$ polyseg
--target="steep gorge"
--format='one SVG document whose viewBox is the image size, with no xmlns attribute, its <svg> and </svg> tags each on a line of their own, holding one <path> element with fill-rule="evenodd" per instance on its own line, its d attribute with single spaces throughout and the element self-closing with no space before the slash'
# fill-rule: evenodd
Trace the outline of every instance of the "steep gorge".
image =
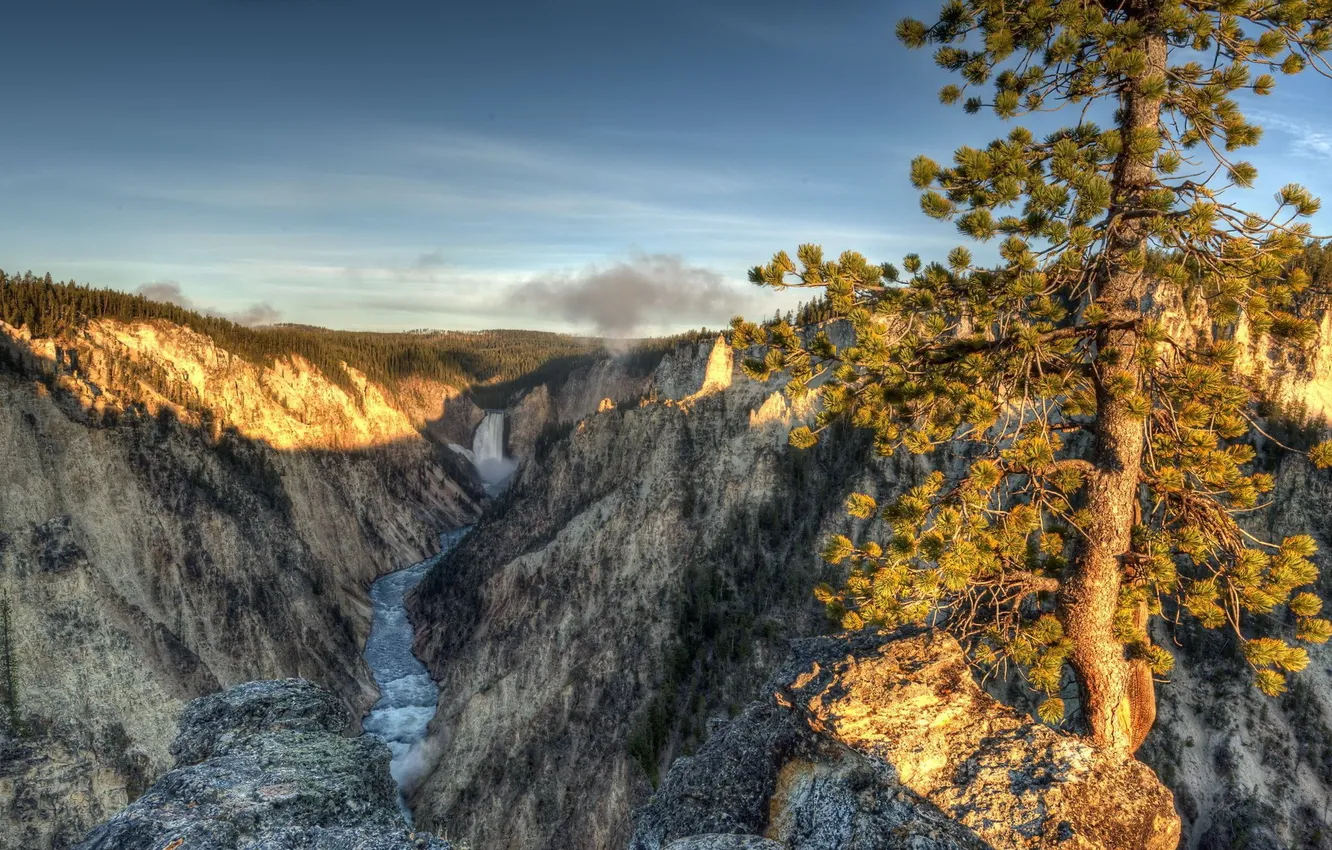
<svg viewBox="0 0 1332 850">
<path fill-rule="evenodd" d="M 744 379 L 726 342 L 682 344 L 654 365 L 603 357 L 557 383 L 536 385 L 509 399 L 507 452 L 524 459 L 511 489 L 482 516 L 480 482 L 445 444 L 468 435 L 482 413 L 449 387 L 421 380 L 391 393 L 352 370 L 337 384 L 295 356 L 262 367 L 233 357 L 199 334 L 160 322 L 129 324 L 99 321 L 57 340 L 37 340 L 0 325 L 0 583 L 12 602 L 28 739 L 0 741 L 0 847 L 67 847 L 142 791 L 171 763 L 165 748 L 186 700 L 247 680 L 300 675 L 324 684 L 359 718 L 376 694 L 360 652 L 370 625 L 369 582 L 432 552 L 438 530 L 482 519 L 409 599 L 418 652 L 441 687 L 439 709 L 423 749 L 435 764 L 410 793 L 419 825 L 489 848 L 624 847 L 633 831 L 632 816 L 675 760 L 706 742 L 717 719 L 738 712 L 786 654 L 788 639 L 828 628 L 809 588 L 831 574 L 814 553 L 827 533 L 848 529 L 841 502 L 852 488 L 885 496 L 925 471 L 919 459 L 874 458 L 862 434 L 846 432 L 806 453 L 789 450 L 785 433 L 802 415 L 778 390 Z M 1274 702 L 1254 692 L 1223 635 L 1179 634 L 1181 663 L 1161 692 L 1161 721 L 1142 754 L 1175 792 L 1190 847 L 1332 847 L 1322 802 L 1332 794 L 1332 657 L 1320 649 L 1290 695 Z M 1294 460 L 1263 452 L 1281 482 L 1276 508 L 1253 519 L 1257 531 L 1313 531 L 1326 549 L 1332 540 L 1332 480 Z M 1322 411 L 1320 391 L 1332 374 L 1318 358 L 1268 377 L 1281 391 L 1280 408 Z"/>
<path fill-rule="evenodd" d="M 414 806 L 423 827 L 448 827 L 485 847 L 616 847 L 628 842 L 630 809 L 644 800 L 672 757 L 702 742 L 706 718 L 743 703 L 785 650 L 785 636 L 820 629 L 822 619 L 808 592 L 825 570 L 814 554 L 818 538 L 838 522 L 845 484 L 866 448 L 795 454 L 784 445 L 791 414 L 775 388 L 731 380 L 734 365 L 726 344 L 682 347 L 659 364 L 642 401 L 631 398 L 604 405 L 527 461 L 502 504 L 426 580 L 408 604 L 418 628 L 418 652 L 441 684 L 441 704 L 431 731 L 440 767 L 414 791 Z"/>
<path fill-rule="evenodd" d="M 788 450 L 784 435 L 799 413 L 772 387 L 731 375 L 734 358 L 721 341 L 715 346 L 683 347 L 663 360 L 642 389 L 642 400 L 619 398 L 542 443 L 499 508 L 423 583 L 408 605 L 418 629 L 417 650 L 443 688 L 430 739 L 441 765 L 412 795 L 420 822 L 495 848 L 623 847 L 632 829 L 631 815 L 674 759 L 707 739 L 711 719 L 737 711 L 785 653 L 787 639 L 828 628 L 809 589 L 828 573 L 814 552 L 827 533 L 847 527 L 841 501 L 852 488 L 884 497 L 925 471 L 910 458 L 873 458 L 861 437 L 848 432 L 804 454 Z M 1323 802 L 1332 796 L 1332 654 L 1320 647 L 1290 696 L 1274 701 L 1256 692 L 1225 634 L 1183 631 L 1157 635 L 1181 660 L 1160 690 L 1161 719 L 1142 753 L 1175 793 L 1189 847 L 1332 848 Z M 1251 519 L 1255 531 L 1314 533 L 1326 577 L 1332 546 L 1332 483 L 1300 459 L 1263 450 L 1280 481 L 1275 506 Z M 1281 388 L 1277 408 L 1320 410 L 1319 389 L 1330 376 L 1315 363 L 1266 374 L 1267 385 Z M 543 407 L 559 409 L 557 393 Z M 1020 687 L 1005 695 L 1020 703 Z"/>
<path fill-rule="evenodd" d="M 24 331 L 0 325 L 0 581 L 13 609 L 12 639 L 19 664 L 19 704 L 29 736 L 0 742 L 0 848 L 63 848 L 132 799 L 171 763 L 166 752 L 180 708 L 190 699 L 248 679 L 303 676 L 329 687 L 358 718 L 375 698 L 373 681 L 359 654 L 370 625 L 369 583 L 379 574 L 419 561 L 436 550 L 438 532 L 474 520 L 482 495 L 469 470 L 441 446 L 421 436 L 426 416 L 444 421 L 458 393 L 446 386 L 417 381 L 410 402 L 393 401 L 388 392 L 348 368 L 350 391 L 295 356 L 264 367 L 234 357 L 200 334 L 162 321 L 129 324 L 95 320 L 57 339 L 32 340 Z"/>
</svg>

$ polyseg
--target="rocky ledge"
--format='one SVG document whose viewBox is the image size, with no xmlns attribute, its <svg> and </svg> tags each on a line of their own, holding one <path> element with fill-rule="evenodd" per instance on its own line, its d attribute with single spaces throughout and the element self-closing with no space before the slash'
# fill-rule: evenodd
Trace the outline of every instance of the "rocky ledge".
<svg viewBox="0 0 1332 850">
<path fill-rule="evenodd" d="M 780 850 L 847 850 L 875 848 L 915 850 L 1175 850 L 1181 833 L 1171 794 L 1143 763 L 1110 760 L 1078 739 L 1062 735 L 997 702 L 976 685 L 958 642 L 942 633 L 911 630 L 894 634 L 826 637 L 794 642 L 792 654 L 765 689 L 769 695 L 717 730 L 695 756 L 676 760 L 658 792 L 637 814 L 632 850 Z"/>
<path fill-rule="evenodd" d="M 171 752 L 176 765 L 130 806 L 91 832 L 75 850 L 357 850 L 450 850 L 450 844 L 427 834 L 409 832 L 397 807 L 397 790 L 389 773 L 390 752 L 382 742 L 368 737 L 342 737 L 353 721 L 336 697 L 305 680 L 289 679 L 248 683 L 190 702 L 183 713 Z"/>
</svg>

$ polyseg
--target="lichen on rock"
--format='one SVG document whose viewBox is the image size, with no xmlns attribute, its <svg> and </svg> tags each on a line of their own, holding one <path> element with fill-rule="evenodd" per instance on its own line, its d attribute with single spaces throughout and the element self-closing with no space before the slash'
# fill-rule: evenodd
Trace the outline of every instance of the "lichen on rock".
<svg viewBox="0 0 1332 850">
<path fill-rule="evenodd" d="M 1036 850 L 1174 850 L 1181 830 L 1170 793 L 1142 763 L 1112 759 L 1076 738 L 1060 734 L 999 703 L 975 684 L 958 641 L 941 632 L 904 630 L 892 635 L 861 634 L 799 640 L 767 688 L 771 698 L 752 705 L 711 739 L 694 757 L 677 759 L 658 793 L 638 814 L 632 850 L 658 850 L 683 837 L 721 832 L 760 835 L 794 850 L 838 850 L 842 848 L 910 848 L 914 850 Z"/>
<path fill-rule="evenodd" d="M 182 715 L 179 733 L 171 748 L 177 765 L 131 805 L 91 832 L 76 850 L 156 850 L 165 846 L 198 850 L 332 850 L 336 848 L 363 850 L 448 850 L 450 844 L 430 835 L 410 832 L 396 808 L 397 789 L 388 771 L 390 752 L 382 742 L 368 736 L 342 737 L 352 719 L 334 696 L 303 679 L 250 682 L 191 702 Z"/>
<path fill-rule="evenodd" d="M 782 844 L 757 836 L 736 834 L 714 833 L 713 834 L 699 835 L 673 841 L 664 850 L 782 850 Z"/>
</svg>

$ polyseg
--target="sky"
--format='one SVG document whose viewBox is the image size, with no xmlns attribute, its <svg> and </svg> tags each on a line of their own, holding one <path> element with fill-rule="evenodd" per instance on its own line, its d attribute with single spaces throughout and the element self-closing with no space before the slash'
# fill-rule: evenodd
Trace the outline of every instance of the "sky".
<svg viewBox="0 0 1332 850">
<path fill-rule="evenodd" d="M 7 7 L 6 73 L 0 76 L 6 123 L 0 146 L 0 267 L 164 297 L 247 321 L 289 321 L 356 329 L 521 327 L 627 336 L 723 325 L 736 312 L 754 318 L 794 306 L 801 293 L 777 294 L 745 283 L 746 269 L 806 241 L 891 261 L 911 252 L 940 257 L 961 240 L 952 227 L 924 217 L 908 180 L 908 162 L 920 152 L 945 161 L 958 144 L 983 145 L 1004 129 L 996 119 L 941 106 L 935 92 L 950 79 L 922 52 L 907 52 L 893 37 L 893 24 L 907 12 L 927 17 L 936 2 L 742 0 L 454 2 L 415 0 L 17 0 Z M 1261 170 L 1256 206 L 1265 209 L 1276 186 L 1297 181 L 1332 199 L 1332 81 L 1308 74 L 1278 80 L 1277 93 L 1251 105 L 1268 130 L 1261 147 L 1247 155 Z M 1332 233 L 1332 213 L 1314 221 L 1319 233 Z"/>
</svg>

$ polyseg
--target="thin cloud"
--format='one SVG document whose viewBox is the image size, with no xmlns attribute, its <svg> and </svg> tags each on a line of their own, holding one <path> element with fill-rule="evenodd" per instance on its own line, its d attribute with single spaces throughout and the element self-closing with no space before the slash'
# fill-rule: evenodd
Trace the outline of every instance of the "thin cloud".
<svg viewBox="0 0 1332 850">
<path fill-rule="evenodd" d="M 186 295 L 178 282 L 173 280 L 149 282 L 139 287 L 135 292 L 151 300 L 165 302 L 210 316 L 225 318 L 242 325 L 253 326 L 273 324 L 281 319 L 281 313 L 266 302 L 258 302 L 235 312 L 229 313 L 200 306 Z"/>
<path fill-rule="evenodd" d="M 589 153 L 548 143 L 534 144 L 506 137 L 435 130 L 423 131 L 410 127 L 399 127 L 385 134 L 390 153 L 395 145 L 407 158 L 448 162 L 464 162 L 497 175 L 520 179 L 526 185 L 533 178 L 541 178 L 566 187 L 595 186 L 614 193 L 645 190 L 656 193 L 664 186 L 688 186 L 693 194 L 728 195 L 751 189 L 761 177 L 731 168 L 708 167 L 672 161 L 668 158 L 646 159 L 638 155 L 629 159 L 608 152 Z"/>
<path fill-rule="evenodd" d="M 590 266 L 577 273 L 558 273 L 539 276 L 513 289 L 508 297 L 515 308 L 531 313 L 553 314 L 581 326 L 589 326 L 602 336 L 627 337 L 642 327 L 696 323 L 721 323 L 744 307 L 748 299 L 716 272 L 702 267 L 688 265 L 677 255 L 655 254 L 636 256 L 608 267 Z"/>
<path fill-rule="evenodd" d="M 433 269 L 445 266 L 445 258 L 442 250 L 435 250 L 421 254 L 414 263 L 414 267 L 418 269 Z"/>
<path fill-rule="evenodd" d="M 694 176 L 691 171 L 637 164 L 632 168 L 609 169 L 613 178 L 574 179 L 581 173 L 575 161 L 519 181 L 500 171 L 419 173 L 416 161 L 405 155 L 385 158 L 390 170 L 379 173 L 312 169 L 300 163 L 282 167 L 242 167 L 221 175 L 186 171 L 167 175 L 131 169 L 80 173 L 80 186 L 95 185 L 113 196 L 133 200 L 141 210 L 162 202 L 188 205 L 192 215 L 207 215 L 209 210 L 229 210 L 279 220 L 313 211 L 379 212 L 447 223 L 460 234 L 478 234 L 460 245 L 441 246 L 451 264 L 474 265 L 467 255 L 497 232 L 537 234 L 540 239 L 568 244 L 575 239 L 603 241 L 609 232 L 621 244 L 674 241 L 687 242 L 695 252 L 753 244 L 760 254 L 802 241 L 847 243 L 868 251 L 895 235 L 850 216 L 810 214 L 807 205 L 789 209 L 757 209 L 742 192 L 719 201 L 716 181 Z M 421 253 L 417 270 L 429 270 L 437 252 Z M 840 183 L 818 184 L 821 194 L 845 191 Z"/>
<path fill-rule="evenodd" d="M 443 294 L 388 293 L 380 295 L 369 295 L 352 300 L 352 306 L 362 311 L 409 314 L 419 319 L 414 325 L 439 325 L 441 316 L 453 319 L 464 317 L 469 319 L 484 317 L 488 319 L 504 315 L 491 304 L 484 304 Z"/>
<path fill-rule="evenodd" d="M 1304 122 L 1291 119 L 1281 115 L 1251 110 L 1250 116 L 1262 124 L 1284 133 L 1291 138 L 1291 151 L 1294 155 L 1314 159 L 1332 159 L 1332 133 Z"/>
<path fill-rule="evenodd" d="M 1298 138 L 1295 144 L 1295 152 L 1308 156 L 1322 158 L 1332 158 L 1332 135 L 1311 131 Z"/>
</svg>

